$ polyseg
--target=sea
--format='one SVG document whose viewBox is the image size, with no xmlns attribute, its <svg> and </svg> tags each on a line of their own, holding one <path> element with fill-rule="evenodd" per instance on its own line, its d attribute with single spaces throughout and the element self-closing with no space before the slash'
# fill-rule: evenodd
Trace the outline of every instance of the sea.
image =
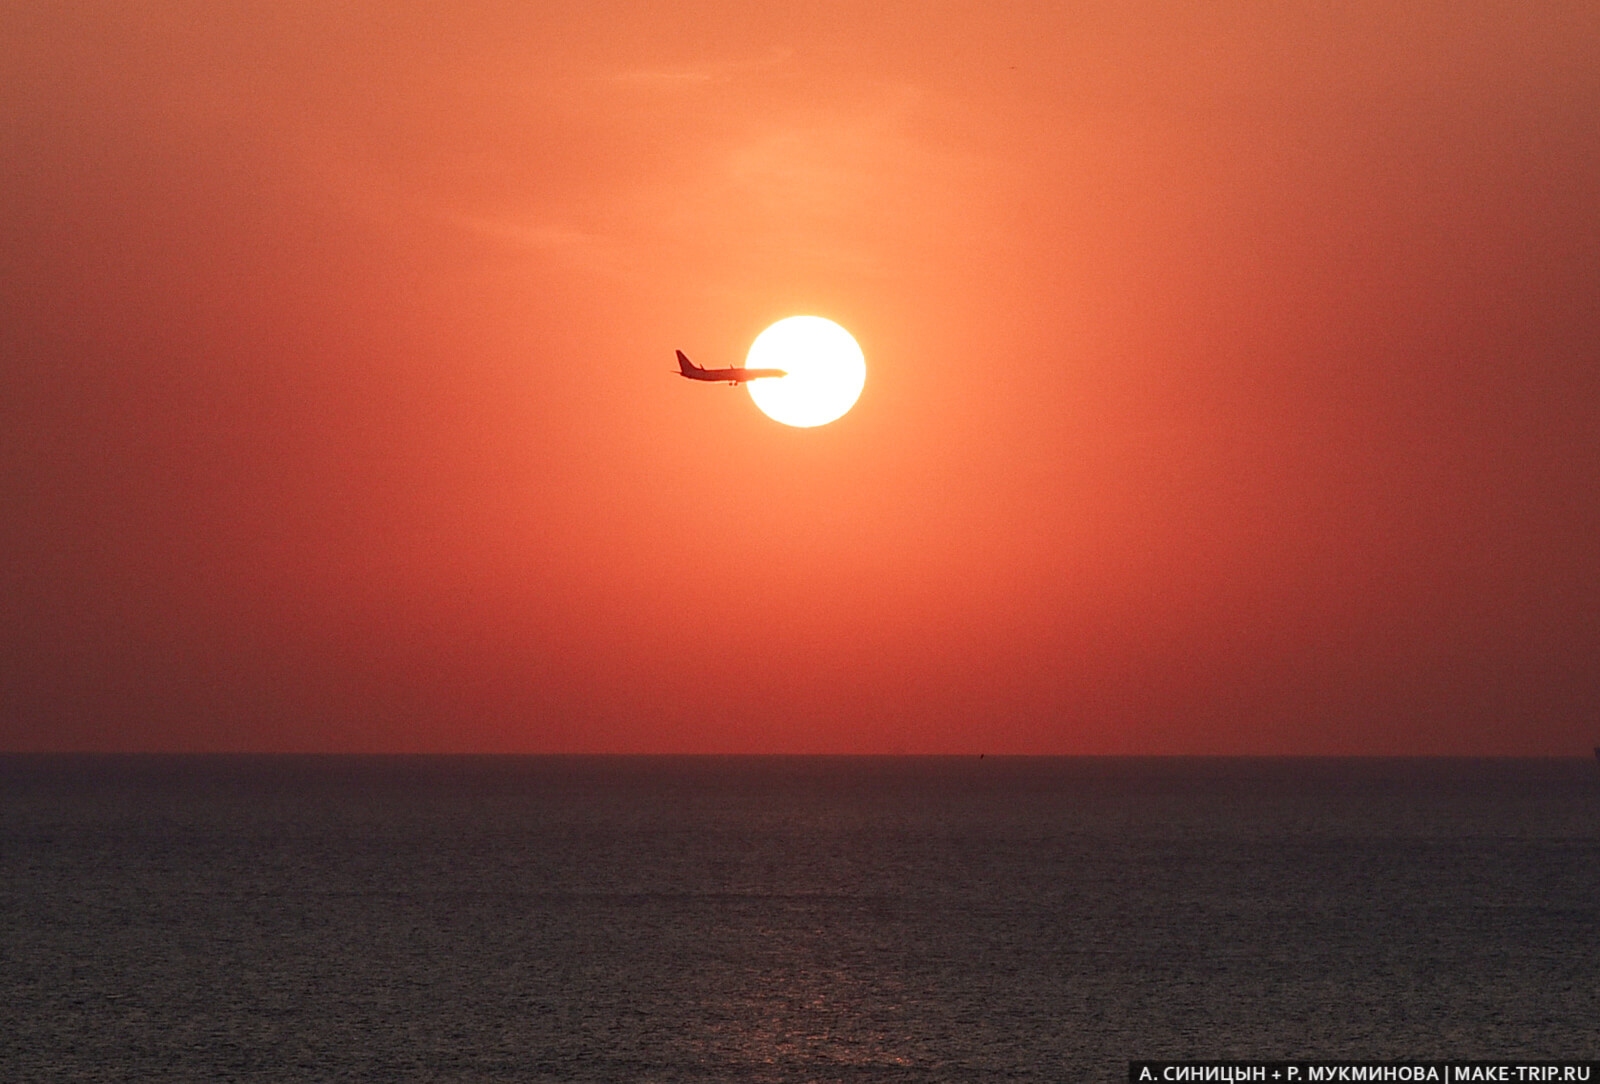
<svg viewBox="0 0 1600 1084">
<path fill-rule="evenodd" d="M 913 1082 L 1126 1080 L 1130 1059 L 1600 1059 L 1600 766 L 1592 759 L 1225 759 L 1221 758 L 0 756 L 0 1081 Z"/>
</svg>

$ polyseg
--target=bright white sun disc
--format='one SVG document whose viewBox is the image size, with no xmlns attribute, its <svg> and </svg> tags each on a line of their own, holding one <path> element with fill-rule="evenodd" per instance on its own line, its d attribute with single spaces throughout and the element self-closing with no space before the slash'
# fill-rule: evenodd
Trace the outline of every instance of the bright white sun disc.
<svg viewBox="0 0 1600 1084">
<path fill-rule="evenodd" d="M 789 426 L 812 427 L 836 420 L 851 409 L 863 390 L 866 372 L 863 352 L 847 330 L 830 320 L 814 316 L 795 316 L 776 322 L 757 336 L 748 353 L 746 368 L 784 369 L 788 375 L 781 378 L 765 378 L 749 381 L 746 386 L 757 407 L 770 417 Z"/>
</svg>

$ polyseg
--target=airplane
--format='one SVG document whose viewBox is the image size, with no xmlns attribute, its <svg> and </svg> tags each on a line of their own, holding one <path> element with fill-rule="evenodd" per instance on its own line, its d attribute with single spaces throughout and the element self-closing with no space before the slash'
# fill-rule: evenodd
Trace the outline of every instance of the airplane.
<svg viewBox="0 0 1600 1084">
<path fill-rule="evenodd" d="M 679 375 L 694 380 L 713 382 L 725 381 L 732 386 L 755 379 L 770 378 L 780 378 L 787 375 L 787 371 L 779 369 L 752 369 L 739 367 L 719 369 L 706 369 L 696 366 L 680 349 L 675 352 L 679 363 Z"/>
</svg>

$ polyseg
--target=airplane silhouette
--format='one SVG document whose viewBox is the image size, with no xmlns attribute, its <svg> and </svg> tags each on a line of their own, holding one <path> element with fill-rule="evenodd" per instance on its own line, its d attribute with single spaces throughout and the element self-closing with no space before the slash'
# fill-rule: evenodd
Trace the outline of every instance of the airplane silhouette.
<svg viewBox="0 0 1600 1084">
<path fill-rule="evenodd" d="M 780 378 L 788 375 L 784 369 L 752 369 L 739 367 L 719 369 L 705 369 L 697 366 L 679 349 L 676 353 L 679 364 L 679 375 L 694 380 L 713 382 L 724 381 L 731 385 L 735 385 L 756 379 L 769 378 Z"/>
</svg>

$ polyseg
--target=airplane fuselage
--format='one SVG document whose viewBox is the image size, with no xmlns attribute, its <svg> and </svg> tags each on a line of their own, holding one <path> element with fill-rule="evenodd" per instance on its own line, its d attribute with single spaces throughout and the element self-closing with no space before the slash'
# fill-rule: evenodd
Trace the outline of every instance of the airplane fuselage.
<svg viewBox="0 0 1600 1084">
<path fill-rule="evenodd" d="M 726 382 L 730 384 L 739 384 L 753 379 L 772 378 L 779 378 L 787 375 L 786 370 L 772 369 L 727 368 L 723 369 L 701 369 L 691 372 L 682 372 L 678 374 L 688 379 L 712 382 Z"/>
<path fill-rule="evenodd" d="M 697 366 L 685 356 L 682 351 L 677 351 L 676 355 L 679 363 L 679 375 L 689 379 L 708 382 L 725 382 L 733 386 L 756 379 L 785 377 L 788 372 L 780 369 L 756 369 L 737 367 L 718 369 L 705 369 Z"/>
</svg>

